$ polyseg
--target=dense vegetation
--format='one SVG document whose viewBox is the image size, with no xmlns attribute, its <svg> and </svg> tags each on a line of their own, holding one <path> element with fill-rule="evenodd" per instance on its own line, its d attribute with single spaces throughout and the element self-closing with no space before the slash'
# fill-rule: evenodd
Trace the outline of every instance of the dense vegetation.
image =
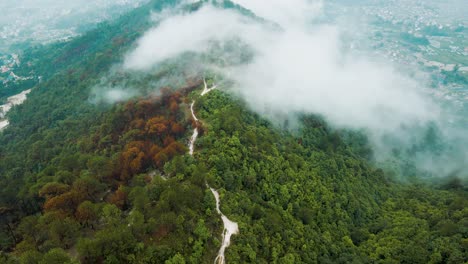
<svg viewBox="0 0 468 264">
<path fill-rule="evenodd" d="M 200 139 L 203 149 L 199 154 L 209 169 L 208 176 L 225 189 L 223 212 L 240 223 L 241 235 L 236 237 L 227 257 L 234 262 L 273 263 L 376 263 L 458 263 L 466 261 L 467 255 L 466 249 L 467 205 L 466 195 L 459 183 L 455 182 L 445 186 L 446 190 L 436 190 L 422 184 L 402 185 L 394 182 L 357 155 L 351 147 L 344 143 L 337 133 L 332 131 L 319 119 L 312 117 L 304 117 L 302 130 L 296 137 L 277 130 L 260 118 L 246 111 L 245 107 L 219 92 L 214 92 L 203 99 L 203 106 L 198 110 L 207 124 L 205 135 Z"/>
<path fill-rule="evenodd" d="M 158 95 L 144 96 L 113 105 L 90 104 L 91 90 L 149 25 L 147 18 L 150 8 L 146 5 L 110 24 L 103 24 L 93 31 L 72 41 L 34 49 L 23 54 L 37 59 L 32 66 L 44 79 L 35 85 L 27 101 L 9 113 L 11 124 L 0 136 L 0 263 L 212 263 L 220 244 L 222 223 L 215 211 L 215 201 L 206 183 L 220 190 L 223 213 L 239 224 L 240 234 L 234 236 L 226 256 L 229 263 L 460 263 L 468 261 L 468 202 L 466 190 L 458 179 L 434 186 L 418 182 L 401 184 L 371 163 L 369 148 L 362 139 L 350 132 L 345 138 L 341 132 L 332 130 L 318 117 L 302 116 L 298 131 L 285 131 L 253 113 L 238 99 L 218 90 L 200 98 L 201 84 L 198 79 L 188 79 L 180 72 L 180 79 L 174 87 L 159 89 Z M 186 146 L 193 127 L 188 105 L 194 97 L 198 100 L 194 108 L 203 125 L 194 156 L 188 156 Z M 152 83 L 175 69 L 169 66 L 163 71 L 135 82 L 142 90 L 149 90 Z M 162 0 L 148 4 L 155 9 L 162 9 Z"/>
</svg>

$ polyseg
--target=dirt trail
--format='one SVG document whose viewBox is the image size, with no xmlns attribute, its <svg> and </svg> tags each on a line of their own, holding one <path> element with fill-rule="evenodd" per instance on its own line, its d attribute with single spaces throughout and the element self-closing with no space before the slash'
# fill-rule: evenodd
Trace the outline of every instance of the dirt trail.
<svg viewBox="0 0 468 264">
<path fill-rule="evenodd" d="M 239 232 L 238 224 L 230 220 L 221 212 L 220 207 L 220 196 L 218 192 L 214 189 L 207 185 L 210 190 L 215 198 L 216 202 L 216 212 L 220 215 L 223 222 L 223 239 L 222 244 L 215 259 L 214 264 L 225 264 L 225 251 L 228 246 L 229 248 L 231 236 L 234 234 L 238 234 Z M 196 121 L 196 126 L 190 140 L 189 145 L 189 154 L 193 156 L 195 143 L 197 139 L 199 134 L 198 130 L 199 120 L 196 116 L 194 110 L 195 100 L 193 100 L 190 107 L 192 118 Z M 216 88 L 216 85 L 215 85 L 208 89 L 206 81 L 204 78 L 204 90 L 202 91 L 201 96 L 205 95 Z"/>
</svg>

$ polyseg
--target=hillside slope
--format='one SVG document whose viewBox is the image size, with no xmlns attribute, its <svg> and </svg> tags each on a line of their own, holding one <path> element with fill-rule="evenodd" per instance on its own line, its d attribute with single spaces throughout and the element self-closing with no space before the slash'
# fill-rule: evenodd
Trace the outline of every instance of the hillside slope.
<svg viewBox="0 0 468 264">
<path fill-rule="evenodd" d="M 169 64 L 159 71 L 142 79 L 127 75 L 113 77 L 127 80 L 145 91 L 153 91 L 158 80 L 176 74 L 179 79 L 168 87 L 157 87 L 158 92 L 137 96 L 124 102 L 109 104 L 90 102 L 92 90 L 122 57 L 140 34 L 150 26 L 148 18 L 151 9 L 159 10 L 178 1 L 155 1 L 70 42 L 40 48 L 24 53 L 35 61 L 31 65 L 44 79 L 33 86 L 27 101 L 9 113 L 10 126 L 0 134 L 0 263 L 213 263 L 221 245 L 223 224 L 216 210 L 215 198 L 206 184 L 220 191 L 221 212 L 239 225 L 239 233 L 232 236 L 226 255 L 227 263 L 462 263 L 468 260 L 468 202 L 466 190 L 457 180 L 438 188 L 421 182 L 401 184 L 373 165 L 361 152 L 368 147 L 360 141 L 350 143 L 318 117 L 302 116 L 298 132 L 282 129 L 250 110 L 243 101 L 225 91 L 223 84 L 201 97 L 204 76 L 186 75 L 177 65 Z M 189 140 L 195 127 L 200 129 L 193 156 L 188 151 Z M 197 100 L 192 108 L 199 120 L 198 126 L 190 112 L 191 100 Z M 210 85 L 216 80 L 208 78 Z"/>
</svg>

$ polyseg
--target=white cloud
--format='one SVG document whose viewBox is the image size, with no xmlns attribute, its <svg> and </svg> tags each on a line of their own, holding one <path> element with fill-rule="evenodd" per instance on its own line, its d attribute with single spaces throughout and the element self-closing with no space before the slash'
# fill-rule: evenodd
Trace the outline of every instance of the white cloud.
<svg viewBox="0 0 468 264">
<path fill-rule="evenodd" d="M 343 38 L 338 26 L 310 23 L 321 11 L 322 1 L 297 0 L 289 1 L 236 0 L 238 4 L 243 4 L 257 14 L 273 21 L 280 25 L 280 29 L 244 17 L 234 11 L 218 9 L 208 5 L 193 13 L 170 17 L 146 33 L 138 42 L 135 49 L 127 55 L 124 65 L 126 69 L 146 71 L 166 60 L 188 52 L 199 53 L 208 53 L 213 42 L 224 44 L 233 39 L 238 39 L 253 51 L 253 57 L 248 63 L 227 67 L 206 65 L 233 79 L 235 85 L 231 88 L 246 100 L 251 108 L 267 116 L 286 115 L 297 112 L 321 114 L 334 125 L 342 128 L 363 129 L 368 132 L 375 145 L 388 150 L 394 146 L 385 145 L 380 139 L 389 135 L 401 143 L 409 143 L 417 137 L 412 133 L 430 123 L 440 124 L 441 119 L 441 108 L 425 93 L 420 80 L 415 80 L 398 71 L 398 66 L 373 56 L 357 55 L 343 49 Z M 428 162 L 426 158 L 421 164 Z"/>
<path fill-rule="evenodd" d="M 230 39 L 234 36 L 245 36 L 249 38 L 254 37 L 255 32 L 260 33 L 260 26 L 249 24 L 246 19 L 231 11 L 222 10 L 207 6 L 199 11 L 188 15 L 176 15 L 163 21 L 156 27 L 150 30 L 138 41 L 136 49 L 127 56 L 124 64 L 124 68 L 138 70 L 147 70 L 165 60 L 182 54 L 186 52 L 195 52 L 199 53 L 208 52 L 210 48 L 210 43 L 214 41 L 225 41 Z"/>
<path fill-rule="evenodd" d="M 255 56 L 251 62 L 234 68 L 226 68 L 222 70 L 236 81 L 236 89 L 258 112 L 263 112 L 267 109 L 280 112 L 303 111 L 323 114 L 336 125 L 348 127 L 390 131 L 402 125 L 428 121 L 437 118 L 437 108 L 422 94 L 416 82 L 398 73 L 391 67 L 381 62 L 340 52 L 340 30 L 333 26 L 320 26 L 309 28 L 301 20 L 288 26 L 281 25 L 283 30 L 276 29 L 250 21 L 234 12 L 208 6 L 192 14 L 173 16 L 148 32 L 138 41 L 137 48 L 127 56 L 125 63 L 126 69 L 147 70 L 165 60 L 187 52 L 205 53 L 209 51 L 211 41 L 226 42 L 234 37 L 238 37 L 255 51 Z M 276 11 L 270 14 L 271 6 L 263 12 L 267 17 L 276 18 Z M 296 0 L 300 6 L 307 6 L 306 1 Z M 285 17 L 281 16 L 279 21 Z"/>
<path fill-rule="evenodd" d="M 129 99 L 138 95 L 138 92 L 134 89 L 127 87 L 124 88 L 120 87 L 108 87 L 103 84 L 96 86 L 92 89 L 92 93 L 90 99 L 91 103 L 106 103 L 111 104 L 128 100 Z M 101 83 L 105 83 L 104 79 Z"/>
</svg>

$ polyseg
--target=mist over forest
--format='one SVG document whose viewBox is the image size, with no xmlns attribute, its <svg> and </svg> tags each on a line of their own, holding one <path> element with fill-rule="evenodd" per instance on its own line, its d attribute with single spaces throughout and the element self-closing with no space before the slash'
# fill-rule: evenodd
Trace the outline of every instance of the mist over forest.
<svg viewBox="0 0 468 264">
<path fill-rule="evenodd" d="M 328 22 L 326 2 L 298 0 L 293 2 L 273 1 L 238 1 L 238 3 L 269 22 L 245 19 L 234 11 L 205 7 L 189 15 L 183 14 L 163 18 L 137 42 L 137 47 L 127 55 L 123 65 L 123 69 L 151 72 L 157 65 L 189 53 L 207 57 L 216 53 L 217 61 L 198 61 L 189 66 L 201 72 L 209 70 L 222 77 L 230 78 L 235 84 L 229 88 L 246 100 L 252 109 L 278 123 L 288 120 L 293 125 L 298 114 L 319 114 L 338 129 L 349 129 L 362 131 L 370 139 L 377 161 L 387 163 L 411 161 L 419 170 L 432 176 L 446 176 L 461 170 L 465 170 L 468 163 L 468 139 L 466 135 L 466 115 L 455 122 L 453 120 L 467 112 L 455 108 L 455 102 L 441 99 L 431 86 L 431 76 L 418 65 L 410 65 L 405 61 L 397 61 L 387 58 L 371 49 L 373 40 L 362 36 L 349 37 L 349 33 L 358 31 L 365 36 L 371 35 L 370 26 L 361 22 L 344 26 L 339 21 L 353 18 L 346 12 Z M 360 47 L 352 47 L 353 43 L 359 41 Z M 428 19 L 429 24 L 437 22 Z"/>
</svg>

